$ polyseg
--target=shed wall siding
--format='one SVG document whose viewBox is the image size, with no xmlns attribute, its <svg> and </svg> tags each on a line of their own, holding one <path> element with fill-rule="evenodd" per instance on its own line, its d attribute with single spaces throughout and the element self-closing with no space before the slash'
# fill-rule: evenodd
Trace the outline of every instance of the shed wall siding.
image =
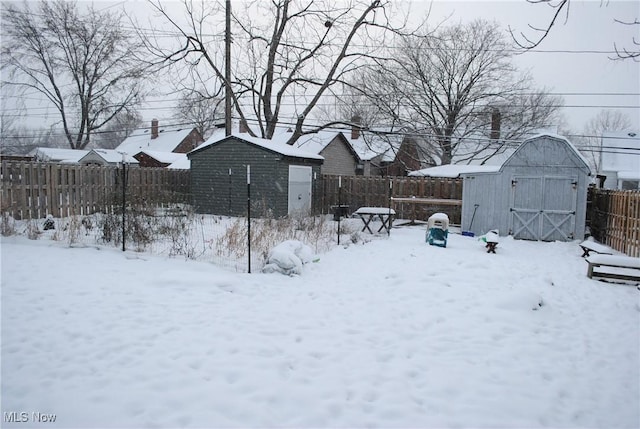
<svg viewBox="0 0 640 429">
<path fill-rule="evenodd" d="M 289 165 L 311 165 L 314 172 L 320 174 L 320 166 L 312 161 L 287 158 L 281 155 L 239 140 L 229 140 L 214 145 L 191 155 L 191 168 L 193 201 L 196 212 L 201 213 L 218 214 L 234 216 L 247 216 L 247 164 L 251 165 L 251 206 L 252 216 L 263 216 L 268 213 L 278 217 L 287 215 L 288 207 L 288 185 Z"/>
</svg>

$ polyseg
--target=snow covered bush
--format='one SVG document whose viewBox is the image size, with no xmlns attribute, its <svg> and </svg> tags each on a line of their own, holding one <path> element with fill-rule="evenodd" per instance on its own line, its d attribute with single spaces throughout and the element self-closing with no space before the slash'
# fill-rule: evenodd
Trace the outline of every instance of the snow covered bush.
<svg viewBox="0 0 640 429">
<path fill-rule="evenodd" d="M 288 240 L 281 243 L 270 250 L 265 265 L 261 271 L 265 273 L 271 273 L 278 272 L 287 275 L 298 275 L 302 274 L 303 265 L 312 261 L 314 256 L 311 248 L 300 241 L 294 240 Z"/>
</svg>

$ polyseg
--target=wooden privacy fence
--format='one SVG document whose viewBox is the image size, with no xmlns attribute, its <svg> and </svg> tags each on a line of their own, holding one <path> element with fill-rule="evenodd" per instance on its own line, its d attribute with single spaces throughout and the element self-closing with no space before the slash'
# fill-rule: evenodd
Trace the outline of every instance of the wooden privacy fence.
<svg viewBox="0 0 640 429">
<path fill-rule="evenodd" d="M 50 215 L 61 217 L 113 211 L 115 203 L 122 200 L 122 169 L 114 166 L 87 166 L 32 162 L 2 161 L 0 173 L 2 188 L 1 208 L 3 213 L 7 213 L 16 219 L 38 219 Z M 190 172 L 183 170 L 171 170 L 159 168 L 149 168 L 127 167 L 126 172 L 126 199 L 132 201 L 142 201 L 159 205 L 176 202 L 190 202 Z"/>
<path fill-rule="evenodd" d="M 640 257 L 640 191 L 629 191 L 607 190 L 592 188 L 589 191 L 588 224 L 592 235 L 596 240 L 632 257 Z"/>
<path fill-rule="evenodd" d="M 348 205 L 349 212 L 353 212 L 360 207 L 387 207 L 391 204 L 396 211 L 398 219 L 410 219 L 427 220 L 430 215 L 436 212 L 444 212 L 448 214 L 452 223 L 459 224 L 461 216 L 461 205 L 440 204 L 424 205 L 417 206 L 413 204 L 400 202 L 392 202 L 389 198 L 423 198 L 447 200 L 462 200 L 462 179 L 454 178 L 408 177 L 352 176 L 339 176 L 322 175 L 320 180 L 314 184 L 314 205 L 316 213 L 332 213 L 332 207 L 337 207 L 339 191 L 338 183 L 341 179 L 340 205 Z"/>
</svg>

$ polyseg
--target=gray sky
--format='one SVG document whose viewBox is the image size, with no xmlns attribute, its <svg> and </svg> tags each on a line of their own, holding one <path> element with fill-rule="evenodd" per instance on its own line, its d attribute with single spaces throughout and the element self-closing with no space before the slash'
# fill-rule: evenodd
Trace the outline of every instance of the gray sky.
<svg viewBox="0 0 640 429">
<path fill-rule="evenodd" d="M 527 52 L 516 57 L 516 61 L 520 68 L 529 71 L 538 85 L 564 97 L 566 107 L 562 110 L 572 131 L 581 132 L 585 123 L 602 109 L 608 106 L 627 106 L 618 109 L 628 116 L 635 129 L 640 129 L 640 63 L 629 60 L 611 60 L 615 43 L 620 47 L 632 47 L 632 38 L 640 39 L 640 25 L 631 26 L 615 23 L 614 19 L 630 21 L 640 20 L 640 1 L 603 0 L 583 1 L 572 0 L 567 21 L 564 14 L 548 36 L 536 50 Z M 498 0 L 486 1 L 436 0 L 432 3 L 428 1 L 414 1 L 411 5 L 413 17 L 420 18 L 431 8 L 429 24 L 434 26 L 446 19 L 450 22 L 466 21 L 478 18 L 492 19 L 500 23 L 506 30 L 509 25 L 517 32 L 521 31 L 535 38 L 528 25 L 546 26 L 555 10 L 544 4 L 533 5 L 524 0 Z M 146 123 L 155 117 L 169 121 L 172 115 L 170 108 L 160 109 L 163 104 L 156 99 L 140 110 Z M 99 9 L 108 8 L 133 7 L 138 15 L 145 21 L 149 6 L 142 2 L 96 2 Z M 38 116 L 24 119 L 26 124 L 32 123 L 42 124 L 48 120 L 43 117 L 42 104 L 38 103 Z M 54 109 L 50 107 L 51 120 L 56 119 Z"/>
<path fill-rule="evenodd" d="M 640 126 L 640 62 L 611 60 L 614 54 L 592 52 L 613 51 L 615 42 L 619 48 L 626 46 L 631 48 L 633 35 L 640 41 L 640 25 L 628 26 L 615 23 L 614 19 L 630 21 L 640 20 L 640 2 L 611 0 L 607 2 L 573 0 L 570 4 L 568 21 L 563 14 L 548 36 L 534 52 L 527 52 L 517 57 L 517 64 L 524 70 L 529 70 L 537 84 L 555 93 L 585 95 L 563 95 L 567 106 L 563 111 L 571 127 L 576 131 L 581 131 L 585 122 L 600 111 L 602 106 L 635 106 L 635 108 L 624 108 L 618 109 L 629 117 L 637 130 Z M 477 1 L 437 0 L 432 5 L 431 17 L 436 21 L 450 15 L 449 20 L 454 22 L 471 20 L 475 18 L 494 19 L 506 28 L 510 25 L 517 33 L 521 31 L 531 37 L 535 37 L 535 33 L 528 28 L 529 24 L 541 27 L 550 21 L 554 9 L 544 4 L 532 5 L 523 0 Z M 425 1 L 416 1 L 414 6 L 426 9 L 430 3 Z M 607 96 L 589 95 L 596 93 L 623 93 L 628 95 Z"/>
</svg>

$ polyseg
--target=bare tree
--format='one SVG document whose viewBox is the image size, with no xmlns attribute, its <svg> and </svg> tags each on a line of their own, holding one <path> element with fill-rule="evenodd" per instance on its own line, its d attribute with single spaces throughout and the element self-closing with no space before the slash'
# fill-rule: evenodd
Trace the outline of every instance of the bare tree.
<svg viewBox="0 0 640 429">
<path fill-rule="evenodd" d="M 90 5 L 81 10 L 78 4 L 61 0 L 40 2 L 37 10 L 32 11 L 26 1 L 22 7 L 7 5 L 3 12 L 3 29 L 6 34 L 2 50 L 2 67 L 9 72 L 7 83 L 38 93 L 57 110 L 63 131 L 69 146 L 74 149 L 84 149 L 90 142 L 92 134 L 99 130 L 116 117 L 119 113 L 137 103 L 141 94 L 141 80 L 143 73 L 136 58 L 139 47 L 129 36 L 121 24 L 121 14 L 105 11 L 97 11 Z"/>
<path fill-rule="evenodd" d="M 99 131 L 93 134 L 92 144 L 98 147 L 108 149 L 114 149 L 135 130 L 140 128 L 143 123 L 143 119 L 141 114 L 134 110 L 127 109 L 120 112 L 107 124 Z"/>
<path fill-rule="evenodd" d="M 189 90 L 191 91 L 185 91 L 179 100 L 175 109 L 176 118 L 194 125 L 204 139 L 208 138 L 212 132 L 220 122 L 224 122 L 224 97 L 207 95 L 206 91 Z"/>
<path fill-rule="evenodd" d="M 608 132 L 625 131 L 630 129 L 632 125 L 630 118 L 620 111 L 604 109 L 588 121 L 584 128 L 583 134 L 579 139 L 578 146 L 588 159 L 592 171 L 597 171 L 600 164 L 601 152 L 601 140 L 604 133 Z"/>
<path fill-rule="evenodd" d="M 170 49 L 150 37 L 146 38 L 149 49 L 165 64 L 183 63 L 193 67 L 200 67 L 202 61 L 208 66 L 211 74 L 226 85 L 233 87 L 233 102 L 236 116 L 248 127 L 250 134 L 268 139 L 273 137 L 278 124 L 289 121 L 293 130 L 288 143 L 293 144 L 300 136 L 317 131 L 331 124 L 303 128 L 311 113 L 331 87 L 345 80 L 347 76 L 360 68 L 366 59 L 376 55 L 384 44 L 384 35 L 388 30 L 398 31 L 405 23 L 393 27 L 390 19 L 388 0 L 353 0 L 340 4 L 326 0 L 275 0 L 270 2 L 254 1 L 246 3 L 243 10 L 233 12 L 234 37 L 234 82 L 225 82 L 221 48 L 222 38 L 217 45 L 204 29 L 220 28 L 221 9 L 210 4 L 198 9 L 189 1 L 182 1 L 187 24 L 180 23 L 160 1 L 151 2 L 181 36 L 182 44 Z"/>
<path fill-rule="evenodd" d="M 520 139 L 533 130 L 548 125 L 562 101 L 534 88 L 530 77 L 519 73 L 512 61 L 512 54 L 497 24 L 481 20 L 444 27 L 432 34 L 416 37 L 405 38 L 397 54 L 397 61 L 390 63 L 380 63 L 378 68 L 371 70 L 364 82 L 366 86 L 362 90 L 371 96 L 371 101 L 402 129 L 420 136 L 431 143 L 429 156 L 441 164 L 450 164 L 455 154 L 463 161 L 485 160 L 503 151 L 506 147 L 504 143 Z"/>
<path fill-rule="evenodd" d="M 534 36 L 529 36 L 521 31 L 517 36 L 514 29 L 509 26 L 509 30 L 516 45 L 523 49 L 528 50 L 538 47 L 549 35 L 553 26 L 554 26 L 562 16 L 565 22 L 569 19 L 571 0 L 527 0 L 529 3 L 546 5 L 552 9 L 552 14 L 546 26 L 539 27 L 528 24 L 529 29 L 533 31 Z M 640 61 L 640 41 L 633 35 L 632 42 L 632 48 L 620 47 L 614 42 L 614 48 L 616 53 L 616 57 L 611 59 L 631 59 L 635 61 Z M 615 19 L 616 22 L 622 25 L 640 25 L 637 17 L 632 21 Z M 601 0 L 601 5 L 608 6 L 610 0 Z"/>
</svg>

